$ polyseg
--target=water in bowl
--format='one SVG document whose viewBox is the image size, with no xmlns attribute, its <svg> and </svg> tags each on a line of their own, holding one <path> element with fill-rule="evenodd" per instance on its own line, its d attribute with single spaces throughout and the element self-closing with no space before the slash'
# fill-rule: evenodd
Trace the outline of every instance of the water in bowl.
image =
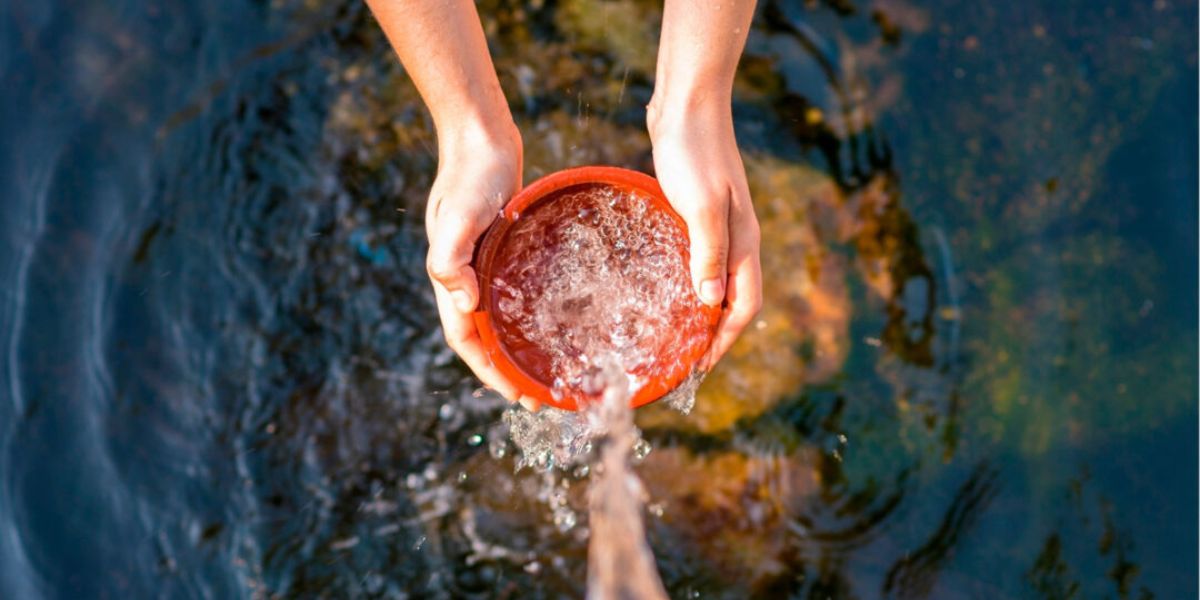
<svg viewBox="0 0 1200 600">
<path fill-rule="evenodd" d="M 687 235 L 677 221 L 639 193 L 600 185 L 586 185 L 567 189 L 540 201 L 518 216 L 496 256 L 490 283 L 493 291 L 489 306 L 506 350 L 528 373 L 551 388 L 553 394 L 598 397 L 601 391 L 600 364 L 609 357 L 630 375 L 631 394 L 650 381 L 680 370 L 682 357 L 696 356 L 707 342 L 707 322 L 700 301 L 693 290 L 687 266 Z"/>
</svg>

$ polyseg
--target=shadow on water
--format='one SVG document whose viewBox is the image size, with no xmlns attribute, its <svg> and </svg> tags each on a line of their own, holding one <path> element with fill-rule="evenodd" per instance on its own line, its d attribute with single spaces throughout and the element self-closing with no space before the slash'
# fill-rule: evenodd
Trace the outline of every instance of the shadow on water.
<svg viewBox="0 0 1200 600">
<path fill-rule="evenodd" d="M 655 449 L 637 465 L 650 497 L 646 528 L 671 597 L 1188 597 L 1195 594 L 1195 320 L 1194 273 L 1179 275 L 1174 256 L 1195 245 L 1195 149 L 1162 141 L 1181 128 L 1195 139 L 1195 6 L 1065 2 L 1010 11 L 949 0 L 935 3 L 761 0 L 735 91 L 738 133 L 763 232 L 765 309 L 704 386 L 690 417 L 655 407 L 639 411 L 638 423 Z M 0 390 L 0 596 L 176 596 L 557 597 L 584 593 L 588 525 L 554 518 L 584 508 L 588 474 L 518 471 L 499 419 L 505 404 L 478 386 L 442 342 L 423 272 L 423 206 L 437 158 L 429 118 L 364 5 L 285 2 L 180 3 L 12 6 L 0 12 L 0 132 L 4 139 L 0 317 Z M 526 141 L 527 180 L 567 166 L 597 162 L 653 170 L 643 119 L 652 88 L 658 1 L 517 2 L 479 2 L 498 71 Z"/>
</svg>

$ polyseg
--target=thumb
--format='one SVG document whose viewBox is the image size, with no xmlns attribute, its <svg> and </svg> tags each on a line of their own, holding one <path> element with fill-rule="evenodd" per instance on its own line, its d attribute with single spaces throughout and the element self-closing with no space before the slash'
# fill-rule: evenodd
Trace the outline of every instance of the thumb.
<svg viewBox="0 0 1200 600">
<path fill-rule="evenodd" d="M 435 284 L 440 285 L 448 291 L 457 311 L 464 313 L 472 312 L 478 301 L 478 284 L 474 270 L 471 265 L 476 240 L 481 230 L 468 220 L 456 215 L 443 217 L 431 234 L 430 247 L 426 262 L 427 272 Z"/>
<path fill-rule="evenodd" d="M 690 268 L 693 284 L 701 300 L 706 304 L 712 306 L 720 305 L 726 294 L 727 263 L 729 248 L 728 216 L 729 198 L 708 198 L 680 214 L 687 224 L 690 241 Z"/>
</svg>

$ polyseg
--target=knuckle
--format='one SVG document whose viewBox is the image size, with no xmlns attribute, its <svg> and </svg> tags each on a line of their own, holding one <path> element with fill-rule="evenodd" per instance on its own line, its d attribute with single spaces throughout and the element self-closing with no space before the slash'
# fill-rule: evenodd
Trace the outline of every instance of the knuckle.
<svg viewBox="0 0 1200 600">
<path fill-rule="evenodd" d="M 758 311 L 751 306 L 745 306 L 736 314 L 731 314 L 730 320 L 736 327 L 739 332 L 746 327 L 755 317 Z"/>
<path fill-rule="evenodd" d="M 694 241 L 693 246 L 698 259 L 704 262 L 709 263 L 724 265 L 726 258 L 729 253 L 729 241 L 726 236 L 717 235 L 707 238 L 700 238 Z"/>
<path fill-rule="evenodd" d="M 697 244 L 700 248 L 701 252 L 719 256 L 723 256 L 728 253 L 730 242 L 729 238 L 724 235 L 715 235 L 711 237 L 697 240 Z"/>
<path fill-rule="evenodd" d="M 746 235 L 747 239 L 755 249 L 759 248 L 761 244 L 761 226 L 756 218 L 751 218 L 746 228 Z"/>
<path fill-rule="evenodd" d="M 715 249 L 713 253 L 704 264 L 705 266 L 716 274 L 723 275 L 726 270 L 727 264 L 727 248 L 724 247 Z"/>
<path fill-rule="evenodd" d="M 437 281 L 445 283 L 453 279 L 457 275 L 458 268 L 449 262 L 430 257 L 426 262 L 426 268 L 427 272 L 431 278 Z"/>
<path fill-rule="evenodd" d="M 763 307 L 763 302 L 761 296 L 756 296 L 749 301 L 746 309 L 748 321 L 753 319 L 759 315 Z"/>
<path fill-rule="evenodd" d="M 758 316 L 762 308 L 762 299 L 761 295 L 756 294 L 738 300 L 732 310 L 729 317 L 732 322 L 738 324 L 739 328 L 743 327 Z"/>
<path fill-rule="evenodd" d="M 677 201 L 677 209 L 688 218 L 700 222 L 710 222 L 723 220 L 729 211 L 729 201 L 726 193 L 720 191 L 710 186 L 701 185 L 691 187 L 681 194 L 675 194 Z"/>
<path fill-rule="evenodd" d="M 710 200 L 697 203 L 694 209 L 695 218 L 700 222 L 702 228 L 718 230 L 724 226 L 728 220 L 729 212 L 728 202 L 724 200 Z"/>
<path fill-rule="evenodd" d="M 693 261 L 696 267 L 705 274 L 717 274 L 724 270 L 726 265 L 726 257 L 727 251 L 723 248 L 709 246 L 702 251 Z"/>
</svg>

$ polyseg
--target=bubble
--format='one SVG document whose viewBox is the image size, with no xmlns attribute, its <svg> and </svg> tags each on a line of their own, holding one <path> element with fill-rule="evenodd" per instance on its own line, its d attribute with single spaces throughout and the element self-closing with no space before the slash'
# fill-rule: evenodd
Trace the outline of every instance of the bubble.
<svg viewBox="0 0 1200 600">
<path fill-rule="evenodd" d="M 515 469 L 531 469 L 542 474 L 536 500 L 545 505 L 554 528 L 582 539 L 596 535 L 592 543 L 646 557 L 651 557 L 641 521 L 644 490 L 628 464 L 646 459 L 652 448 L 633 424 L 629 400 L 646 383 L 680 371 L 682 358 L 695 355 L 708 338 L 708 320 L 692 287 L 686 258 L 687 236 L 671 214 L 656 210 L 648 197 L 603 188 L 588 188 L 553 198 L 554 211 L 540 212 L 536 206 L 510 227 L 491 274 L 491 312 L 508 352 L 557 396 L 592 397 L 577 413 L 548 407 L 534 413 L 515 405 L 503 412 L 502 421 L 515 449 Z M 586 524 L 569 501 L 571 484 L 587 478 L 590 515 Z M 684 414 L 693 407 L 698 373 L 666 399 Z M 595 511 L 628 516 L 596 529 Z M 504 443 L 489 434 L 489 449 L 493 457 L 503 457 Z M 663 503 L 648 506 L 649 515 L 663 516 Z"/>
<path fill-rule="evenodd" d="M 640 461 L 645 459 L 650 453 L 652 449 L 651 445 L 644 439 L 639 439 L 633 444 L 632 455 L 633 461 Z"/>
<path fill-rule="evenodd" d="M 707 318 L 693 290 L 683 250 L 687 248 L 687 235 L 670 214 L 653 208 L 650 198 L 605 187 L 591 187 L 552 198 L 537 206 L 512 226 L 496 259 L 491 281 L 493 314 L 506 345 L 519 362 L 550 387 L 557 398 L 570 391 L 596 397 L 603 390 L 599 366 L 606 361 L 616 362 L 631 376 L 631 394 L 646 382 L 677 371 L 681 357 L 693 355 L 707 340 Z"/>
<path fill-rule="evenodd" d="M 574 528 L 577 523 L 577 517 L 574 511 L 567 508 L 562 509 L 556 509 L 554 512 L 554 523 L 560 532 L 565 532 Z"/>
</svg>

